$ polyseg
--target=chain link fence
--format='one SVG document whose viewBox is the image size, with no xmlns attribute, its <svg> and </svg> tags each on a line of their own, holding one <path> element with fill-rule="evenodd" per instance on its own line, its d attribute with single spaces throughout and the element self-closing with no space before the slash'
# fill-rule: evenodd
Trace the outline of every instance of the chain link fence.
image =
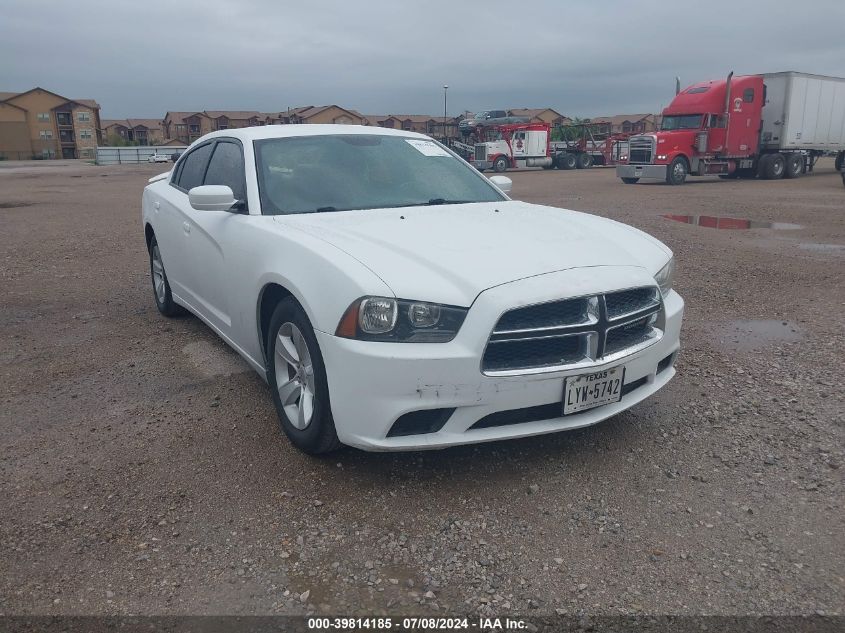
<svg viewBox="0 0 845 633">
<path fill-rule="evenodd" d="M 156 154 L 170 156 L 184 152 L 188 146 L 129 146 L 127 147 L 98 147 L 96 153 L 96 165 L 103 165 L 130 164 L 137 164 L 149 162 L 150 157 Z"/>
</svg>

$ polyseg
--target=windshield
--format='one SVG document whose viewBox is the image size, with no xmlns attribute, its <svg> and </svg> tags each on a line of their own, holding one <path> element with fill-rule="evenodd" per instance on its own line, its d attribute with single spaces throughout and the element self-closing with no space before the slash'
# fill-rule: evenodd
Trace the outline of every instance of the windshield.
<svg viewBox="0 0 845 633">
<path fill-rule="evenodd" d="M 500 192 L 471 166 L 432 140 L 383 135 L 328 135 L 267 139 L 254 141 L 262 212 L 266 214 L 290 214 L 478 202 L 497 202 L 505 199 Z"/>
<path fill-rule="evenodd" d="M 697 129 L 701 127 L 702 118 L 702 114 L 692 114 L 688 115 L 664 115 L 661 127 L 661 130 Z"/>
</svg>

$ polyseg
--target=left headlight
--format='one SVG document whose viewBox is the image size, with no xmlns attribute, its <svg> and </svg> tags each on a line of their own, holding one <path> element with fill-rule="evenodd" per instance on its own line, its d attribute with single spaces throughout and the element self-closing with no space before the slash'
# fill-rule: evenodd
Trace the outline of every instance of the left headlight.
<svg viewBox="0 0 845 633">
<path fill-rule="evenodd" d="M 426 343 L 448 342 L 455 338 L 469 309 L 427 302 L 381 297 L 364 297 L 353 302 L 345 312 L 338 325 L 336 335 L 340 337 L 371 341 Z"/>
<path fill-rule="evenodd" d="M 661 293 L 665 297 L 672 288 L 675 269 L 674 257 L 672 257 L 654 277 L 655 280 L 660 288 Z"/>
</svg>

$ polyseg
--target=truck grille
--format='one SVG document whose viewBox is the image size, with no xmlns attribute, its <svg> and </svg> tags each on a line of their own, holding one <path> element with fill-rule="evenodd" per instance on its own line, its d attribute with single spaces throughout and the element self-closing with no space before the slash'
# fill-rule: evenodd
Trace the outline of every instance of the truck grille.
<svg viewBox="0 0 845 633">
<path fill-rule="evenodd" d="M 577 365 L 606 361 L 632 353 L 657 341 L 663 334 L 657 326 L 662 304 L 658 287 L 641 287 L 599 295 L 593 295 L 544 303 L 512 309 L 501 316 L 490 337 L 482 359 L 482 372 L 489 375 L 513 375 L 565 369 Z"/>
<path fill-rule="evenodd" d="M 487 159 L 486 146 L 485 144 L 475 144 L 475 160 L 480 161 L 484 161 Z"/>
<path fill-rule="evenodd" d="M 637 136 L 629 138 L 629 163 L 634 164 L 652 164 L 654 145 L 654 137 L 650 136 Z"/>
</svg>

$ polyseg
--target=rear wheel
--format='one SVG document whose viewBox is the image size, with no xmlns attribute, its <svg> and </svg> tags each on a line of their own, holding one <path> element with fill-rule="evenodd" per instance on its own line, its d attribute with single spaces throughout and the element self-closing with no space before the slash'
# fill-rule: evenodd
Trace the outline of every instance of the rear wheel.
<svg viewBox="0 0 845 633">
<path fill-rule="evenodd" d="M 636 184 L 639 180 L 639 178 L 633 177 L 622 177 L 621 180 L 626 184 Z"/>
<path fill-rule="evenodd" d="M 784 177 L 789 178 L 796 178 L 800 176 L 802 172 L 804 163 L 803 156 L 799 153 L 791 153 L 786 156 L 785 161 L 785 166 Z"/>
<path fill-rule="evenodd" d="M 783 177 L 785 170 L 785 158 L 779 153 L 767 154 L 761 159 L 760 168 L 761 173 L 764 179 L 768 179 L 775 180 Z"/>
<path fill-rule="evenodd" d="M 576 167 L 579 169 L 584 169 L 588 168 L 592 166 L 592 158 L 590 154 L 585 153 L 581 153 L 577 155 L 576 162 Z"/>
<path fill-rule="evenodd" d="M 684 183 L 689 172 L 689 167 L 685 158 L 681 156 L 678 156 L 669 164 L 666 178 L 666 182 L 671 185 L 680 185 Z"/>
<path fill-rule="evenodd" d="M 576 156 L 568 152 L 557 155 L 557 165 L 559 169 L 570 170 L 576 168 Z"/>
<path fill-rule="evenodd" d="M 497 173 L 502 173 L 506 171 L 509 165 L 507 160 L 504 156 L 500 156 L 493 162 L 493 170 Z"/>
<path fill-rule="evenodd" d="M 156 306 L 161 314 L 168 317 L 174 317 L 184 314 L 186 311 L 173 300 L 171 290 L 164 266 L 160 250 L 155 236 L 153 235 L 150 241 L 149 250 L 151 278 Z"/>
<path fill-rule="evenodd" d="M 270 321 L 266 350 L 268 383 L 272 389 L 274 402 L 282 430 L 296 447 L 309 454 L 319 454 L 334 450 L 340 446 L 331 412 L 328 387 L 324 363 L 312 326 L 302 307 L 293 298 L 289 297 L 279 302 L 274 311 Z"/>
</svg>

